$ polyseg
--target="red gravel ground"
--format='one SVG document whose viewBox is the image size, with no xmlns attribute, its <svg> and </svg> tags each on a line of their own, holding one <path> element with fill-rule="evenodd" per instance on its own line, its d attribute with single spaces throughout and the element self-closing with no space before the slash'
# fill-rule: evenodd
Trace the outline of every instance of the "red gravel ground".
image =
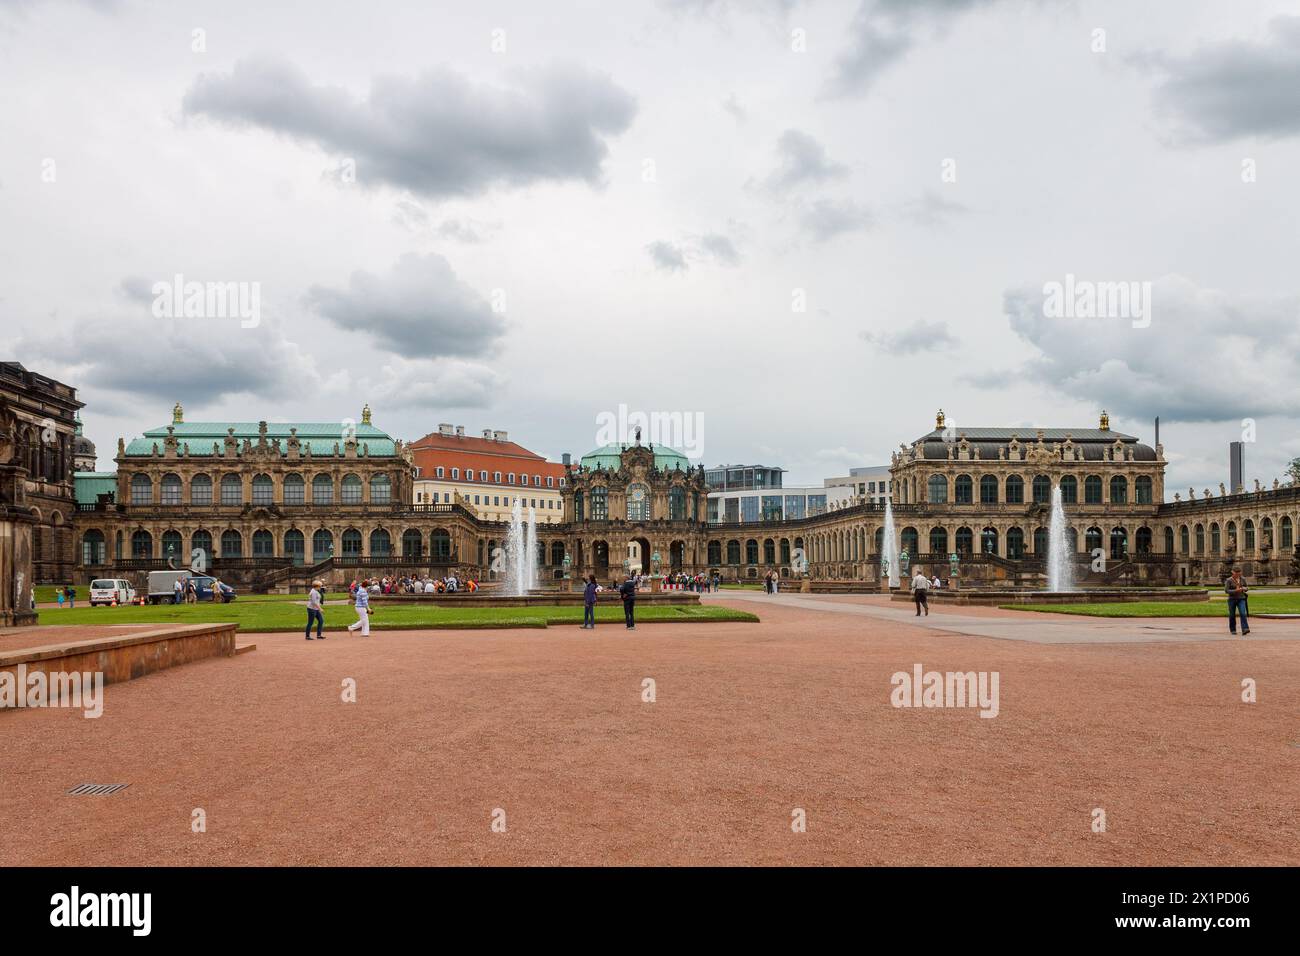
<svg viewBox="0 0 1300 956">
<path fill-rule="evenodd" d="M 188 665 L 106 688 L 105 715 L 96 721 L 64 709 L 0 713 L 0 864 L 846 864 L 1296 864 L 1299 850 L 1300 641 L 1050 645 L 962 636 L 844 614 L 734 602 L 762 614 L 763 623 L 578 630 L 378 633 L 309 643 L 292 634 L 244 635 L 257 652 Z M 918 662 L 927 669 L 1000 671 L 1001 713 L 983 720 L 975 710 L 893 709 L 889 676 Z M 68 796 L 80 783 L 130 783 L 113 797 Z M 1245 676 L 1258 682 L 1259 703 L 1239 701 Z M 341 681 L 356 679 L 358 703 L 340 702 Z M 1107 833 L 1091 833 L 1091 811 L 1106 810 Z M 791 832 L 794 807 L 807 813 L 807 833 Z M 191 833 L 193 809 L 206 811 L 207 832 Z M 642 703 L 642 679 L 656 681 L 657 701 Z M 506 833 L 489 828 L 494 808 L 505 809 Z"/>
</svg>

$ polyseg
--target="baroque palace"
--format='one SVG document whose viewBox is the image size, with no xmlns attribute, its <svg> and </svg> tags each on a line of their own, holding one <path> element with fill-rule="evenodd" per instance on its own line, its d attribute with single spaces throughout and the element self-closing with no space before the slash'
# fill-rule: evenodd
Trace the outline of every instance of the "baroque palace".
<svg viewBox="0 0 1300 956">
<path fill-rule="evenodd" d="M 187 423 L 178 404 L 171 423 L 118 446 L 115 473 L 87 473 L 79 478 L 75 527 L 79 578 L 188 566 L 199 556 L 222 579 L 251 588 L 298 588 L 317 575 L 337 584 L 359 576 L 409 572 L 495 578 L 494 559 L 507 538 L 508 524 L 499 505 L 476 504 L 463 488 L 447 489 L 436 502 L 417 492 L 413 449 L 374 426 L 367 406 L 359 424 Z M 933 429 L 892 455 L 893 514 L 907 562 L 959 583 L 1035 583 L 1043 578 L 1052 491 L 1059 487 L 1077 558 L 1077 579 L 1083 583 L 1217 583 L 1234 562 L 1255 582 L 1294 577 L 1300 489 L 1293 487 L 1179 494 L 1164 502 L 1164 450 L 1111 430 L 1104 412 L 1097 428 L 1060 429 L 952 428 L 940 412 Z M 757 579 L 768 570 L 820 581 L 879 584 L 885 505 L 865 497 L 833 511 L 801 519 L 709 524 L 704 472 L 672 449 L 635 443 L 601 447 L 564 467 L 555 485 L 563 515 L 537 527 L 539 565 L 548 580 L 596 574 L 603 581 L 630 571 L 718 571 L 725 580 Z"/>
</svg>

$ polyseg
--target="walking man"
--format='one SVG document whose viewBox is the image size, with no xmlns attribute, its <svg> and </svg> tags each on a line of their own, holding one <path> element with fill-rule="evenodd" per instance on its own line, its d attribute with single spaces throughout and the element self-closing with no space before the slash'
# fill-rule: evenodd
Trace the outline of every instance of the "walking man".
<svg viewBox="0 0 1300 956">
<path fill-rule="evenodd" d="M 314 620 L 316 627 L 316 635 L 318 639 L 325 639 L 323 633 L 323 617 L 321 601 L 321 594 L 318 588 L 322 583 L 318 580 L 313 582 L 308 596 L 307 609 L 306 639 L 311 640 L 311 628 Z"/>
<path fill-rule="evenodd" d="M 184 585 L 181 578 L 177 578 L 174 582 L 173 589 L 173 604 L 178 605 L 182 602 L 182 598 L 184 589 Z"/>
<path fill-rule="evenodd" d="M 929 580 L 920 568 L 916 568 L 911 584 L 916 608 L 916 616 L 921 616 L 924 608 L 924 614 L 928 617 L 928 591 L 931 585 Z"/>
<path fill-rule="evenodd" d="M 369 636 L 369 598 L 368 581 L 362 581 L 355 591 L 355 609 L 358 619 L 355 623 L 348 625 L 348 631 L 361 630 L 361 636 Z"/>
<path fill-rule="evenodd" d="M 634 610 L 637 589 L 635 579 L 630 573 L 619 590 L 623 600 L 626 624 L 626 629 L 635 629 Z"/>
<path fill-rule="evenodd" d="M 594 611 L 596 600 L 597 591 L 596 576 L 591 574 L 584 588 L 584 629 L 595 629 L 595 618 Z"/>
<path fill-rule="evenodd" d="M 1248 589 L 1242 577 L 1240 568 L 1234 568 L 1230 576 L 1225 582 L 1225 591 L 1228 596 L 1228 618 L 1230 633 L 1234 635 L 1237 633 L 1235 615 L 1239 614 L 1241 623 L 1241 632 L 1243 637 L 1250 633 L 1247 612 L 1247 599 Z"/>
</svg>

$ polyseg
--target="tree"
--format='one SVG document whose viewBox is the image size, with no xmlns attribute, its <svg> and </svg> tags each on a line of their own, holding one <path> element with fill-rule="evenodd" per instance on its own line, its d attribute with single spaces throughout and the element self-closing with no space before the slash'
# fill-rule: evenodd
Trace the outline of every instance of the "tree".
<svg viewBox="0 0 1300 956">
<path fill-rule="evenodd" d="M 1289 486 L 1300 487 L 1300 456 L 1291 460 L 1284 472 L 1283 483 Z"/>
</svg>

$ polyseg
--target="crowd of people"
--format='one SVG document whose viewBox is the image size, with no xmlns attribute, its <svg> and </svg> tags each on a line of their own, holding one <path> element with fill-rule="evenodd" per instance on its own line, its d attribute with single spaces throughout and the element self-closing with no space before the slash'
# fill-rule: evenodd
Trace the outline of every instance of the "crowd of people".
<svg viewBox="0 0 1300 956">
<path fill-rule="evenodd" d="M 454 572 L 444 577 L 390 576 L 386 575 L 376 579 L 367 579 L 360 582 L 353 580 L 349 586 L 349 595 L 354 596 L 358 587 L 366 587 L 371 594 L 424 594 L 466 592 L 471 594 L 477 591 L 479 586 L 478 582 L 472 578 L 461 580 Z"/>
</svg>

